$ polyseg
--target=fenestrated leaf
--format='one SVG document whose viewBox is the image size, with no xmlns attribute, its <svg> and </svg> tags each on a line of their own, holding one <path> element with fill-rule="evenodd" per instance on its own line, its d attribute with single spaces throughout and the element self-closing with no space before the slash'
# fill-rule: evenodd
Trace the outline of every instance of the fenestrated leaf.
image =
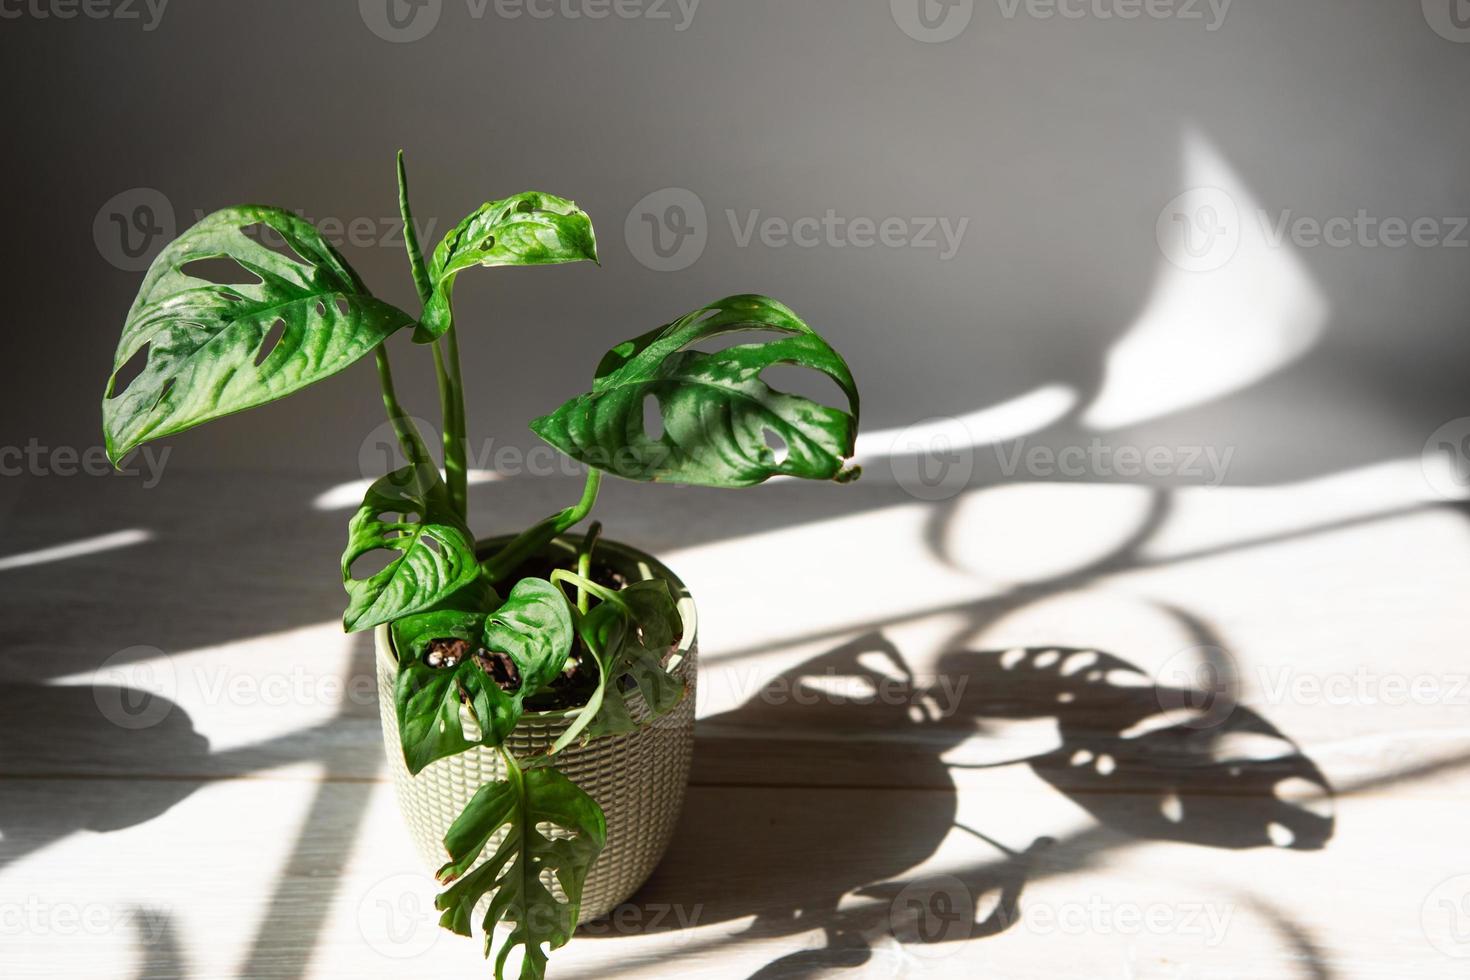
<svg viewBox="0 0 1470 980">
<path fill-rule="evenodd" d="M 424 344 L 446 332 L 452 321 L 451 303 L 454 281 L 460 271 L 475 266 L 520 266 L 554 264 L 585 260 L 597 261 L 595 237 L 589 216 L 572 201 L 539 192 L 525 192 L 500 200 L 488 202 L 466 217 L 441 242 L 434 252 L 428 272 L 433 291 L 413 338 Z"/>
<path fill-rule="evenodd" d="M 482 923 L 487 957 L 492 950 L 496 923 L 512 923 L 496 957 L 496 979 L 503 980 L 506 960 L 514 946 L 524 949 L 520 980 L 543 980 L 548 950 L 565 945 L 575 927 L 587 873 L 606 842 L 606 823 L 601 809 L 593 799 L 553 767 L 522 770 L 512 763 L 504 780 L 482 786 L 447 832 L 444 842 L 451 860 L 438 871 L 438 878 L 446 883 L 465 876 L 436 899 L 436 907 L 442 911 L 441 926 L 469 937 L 474 907 L 485 894 L 494 892 Z M 465 875 L 498 830 L 507 830 L 492 856 L 480 867 Z M 553 873 L 567 898 L 560 902 L 542 880 L 542 873 Z M 570 831 L 573 836 L 552 838 L 539 829 L 545 823 Z"/>
<path fill-rule="evenodd" d="M 522 715 L 524 698 L 541 688 L 558 674 L 570 653 L 573 630 L 570 608 L 558 589 L 544 580 L 530 578 L 519 581 L 506 599 L 494 612 L 439 610 L 404 617 L 392 625 L 400 665 L 394 694 L 401 744 L 407 769 L 415 775 L 434 761 L 478 745 L 490 747 L 501 745 Z M 505 653 L 514 662 L 521 682 L 514 691 L 503 691 L 473 654 L 478 651 Z M 433 640 L 460 639 L 468 643 L 463 658 L 451 666 L 430 666 L 423 657 Z M 470 712 L 478 732 L 464 730 L 462 706 Z"/>
<path fill-rule="evenodd" d="M 408 770 L 416 775 L 435 760 L 465 751 L 476 744 L 499 744 L 513 727 L 520 711 L 512 706 L 513 699 L 499 688 L 470 654 L 453 666 L 431 667 L 423 660 L 427 648 L 433 640 L 459 638 L 474 646 L 480 642 L 486 613 L 441 610 L 409 616 L 394 623 L 393 630 L 400 665 L 395 687 L 395 704 L 401 747 Z M 480 730 L 480 741 L 472 741 L 463 728 L 460 705 L 467 704 Z"/>
<path fill-rule="evenodd" d="M 341 562 L 342 578 L 350 599 L 343 626 L 350 632 L 365 629 L 434 607 L 480 575 L 472 536 L 450 504 L 444 484 L 433 467 L 409 465 L 379 479 L 367 490 L 362 504 L 349 523 L 348 545 Z M 364 578 L 353 578 L 352 565 L 366 554 L 381 550 L 387 551 L 389 560 L 383 568 Z"/>
<path fill-rule="evenodd" d="M 844 460 L 853 454 L 859 407 L 858 393 L 847 365 L 837 352 L 783 304 L 761 295 L 737 295 L 694 311 L 669 324 L 613 348 L 599 364 L 591 390 L 530 424 L 535 432 L 558 449 L 581 462 L 628 479 L 721 487 L 748 486 L 777 475 L 845 481 L 856 476 L 856 469 L 843 469 Z M 759 376 L 769 367 L 786 364 L 818 371 L 836 383 L 848 400 L 847 412 L 774 389 Z M 694 344 L 725 334 L 750 330 L 780 332 L 780 339 L 735 345 L 715 353 L 690 349 Z M 644 430 L 644 404 L 649 397 L 657 399 L 663 430 L 655 439 Z M 766 440 L 768 431 L 786 446 L 786 458 L 779 461 Z"/>
<path fill-rule="evenodd" d="M 308 222 L 281 209 L 242 205 L 208 215 L 166 247 L 152 264 L 127 317 L 102 405 L 107 454 L 114 463 L 140 443 L 176 433 L 215 418 L 273 401 L 344 369 L 369 352 L 394 331 L 413 322 L 413 317 L 373 297 L 343 258 Z M 189 274 L 188 265 L 210 259 L 234 261 L 246 282 L 223 284 Z M 274 230 L 297 255 L 286 257 L 246 235 L 244 229 L 258 225 Z M 119 391 L 117 374 L 147 346 L 146 362 L 140 373 Z M 280 335 L 269 351 L 262 349 L 274 325 L 280 324 Z"/>
</svg>

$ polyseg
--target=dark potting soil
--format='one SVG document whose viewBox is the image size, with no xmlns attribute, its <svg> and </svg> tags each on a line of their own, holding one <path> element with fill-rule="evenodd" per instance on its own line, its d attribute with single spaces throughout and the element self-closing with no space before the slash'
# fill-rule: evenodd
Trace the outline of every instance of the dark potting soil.
<svg viewBox="0 0 1470 980">
<path fill-rule="evenodd" d="M 573 658 L 561 674 L 544 690 L 525 698 L 523 705 L 526 712 L 570 709 L 586 703 L 597 684 L 597 668 L 580 638 L 574 637 L 572 652 Z M 432 640 L 425 654 L 425 662 L 429 667 L 452 668 L 471 655 L 504 692 L 513 693 L 520 688 L 521 680 L 517 667 L 505 652 L 472 647 L 468 641 L 456 637 Z M 620 590 L 629 584 L 626 576 L 612 568 L 594 561 L 588 577 L 595 583 L 611 590 Z M 524 562 L 506 580 L 512 582 L 528 577 L 548 579 L 557 566 L 541 556 Z"/>
</svg>

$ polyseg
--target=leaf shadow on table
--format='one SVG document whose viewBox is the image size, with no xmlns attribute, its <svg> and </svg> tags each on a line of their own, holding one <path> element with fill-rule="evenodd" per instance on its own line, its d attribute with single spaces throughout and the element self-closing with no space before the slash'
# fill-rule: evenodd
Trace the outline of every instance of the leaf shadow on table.
<svg viewBox="0 0 1470 980">
<path fill-rule="evenodd" d="M 864 965 L 876 956 L 947 955 L 943 945 L 1002 933 L 1021 920 L 1020 898 L 1028 881 L 1105 861 L 1107 852 L 1135 840 L 1166 840 L 1217 848 L 1320 848 L 1333 835 L 1332 790 L 1316 765 L 1265 719 L 1222 696 L 1154 684 L 1130 662 L 1099 651 L 1048 648 L 949 653 L 932 676 L 916 676 L 896 647 L 875 631 L 770 679 L 735 710 L 701 720 L 694 781 L 713 771 L 722 778 L 690 796 L 673 844 L 652 878 L 627 905 L 581 931 L 588 936 L 610 936 L 730 923 L 742 926 L 715 939 L 690 934 L 696 949 L 778 937 L 821 937 L 759 968 L 754 978 L 807 978 Z M 1098 826 L 1058 841 L 1044 835 L 1014 849 L 957 820 L 956 765 L 943 757 L 978 733 L 1035 718 L 1054 720 L 1057 734 L 1044 748 L 983 767 L 1023 764 L 1095 818 Z M 952 832 L 967 835 L 997 850 L 998 859 L 960 869 L 922 867 Z M 1328 977 L 1325 965 L 1311 961 L 1309 976 Z"/>
</svg>

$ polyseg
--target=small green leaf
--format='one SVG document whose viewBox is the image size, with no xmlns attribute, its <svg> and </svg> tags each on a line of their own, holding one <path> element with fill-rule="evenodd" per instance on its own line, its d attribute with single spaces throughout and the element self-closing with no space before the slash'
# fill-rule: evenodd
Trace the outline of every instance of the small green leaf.
<svg viewBox="0 0 1470 980">
<path fill-rule="evenodd" d="M 696 310 L 670 324 L 616 346 L 599 363 L 591 392 L 570 400 L 554 412 L 531 423 L 532 429 L 555 448 L 588 465 L 629 479 L 720 487 L 746 487 L 776 475 L 845 481 L 856 474 L 842 465 L 853 454 L 860 400 L 849 370 L 840 355 L 787 307 L 767 297 L 742 294 Z M 811 369 L 833 380 L 848 400 L 848 412 L 774 389 L 759 376 L 767 368 L 785 364 Z M 779 332 L 782 338 L 733 346 L 713 353 L 689 348 L 724 334 L 750 330 Z M 644 407 L 647 400 L 656 400 L 663 423 L 656 438 L 644 430 Z M 778 460 L 767 440 L 767 433 L 777 436 L 786 449 L 785 460 Z"/>
<path fill-rule="evenodd" d="M 514 661 L 522 679 L 521 691 L 527 694 L 533 693 L 552 681 L 562 669 L 571 651 L 574 630 L 569 605 L 564 595 L 551 583 L 543 579 L 527 578 L 517 582 L 502 606 L 491 615 L 485 625 L 484 642 L 487 649 L 506 653 Z"/>
<path fill-rule="evenodd" d="M 103 402 L 103 425 L 109 458 L 115 463 L 139 444 L 191 428 L 209 420 L 273 401 L 339 372 L 369 352 L 393 332 L 413 322 L 413 317 L 373 297 L 339 253 L 306 221 L 282 209 L 242 205 L 215 212 L 191 227 L 165 248 L 152 263 L 126 320 Z M 227 259 L 240 268 L 239 283 L 218 283 L 189 274 L 192 262 Z M 258 225 L 277 233 L 296 255 L 289 258 L 248 236 L 245 230 Z M 120 389 L 117 376 L 136 357 L 146 358 L 141 371 Z M 281 332 L 268 351 L 265 347 L 277 324 Z"/>
<path fill-rule="evenodd" d="M 428 272 L 433 291 L 413 339 L 424 344 L 443 334 L 452 323 L 452 289 L 458 273 L 473 266 L 523 266 L 565 263 L 582 260 L 597 261 L 595 236 L 589 216 L 572 201 L 539 192 L 526 192 L 500 200 L 487 202 L 463 220 L 436 247 Z"/>
<path fill-rule="evenodd" d="M 449 503 L 445 487 L 436 470 L 426 466 L 407 466 L 377 480 L 367 491 L 362 504 L 349 523 L 348 545 L 341 562 L 343 581 L 350 598 L 343 625 L 350 632 L 366 629 L 436 606 L 457 590 L 468 587 L 480 573 L 471 535 Z M 383 568 L 365 578 L 353 578 L 352 565 L 365 555 L 379 550 L 396 553 Z"/>
<path fill-rule="evenodd" d="M 478 745 L 492 747 L 502 744 L 522 715 L 524 698 L 550 682 L 562 668 L 571 650 L 573 628 L 569 604 L 552 583 L 532 578 L 519 581 L 504 602 L 492 612 L 439 610 L 404 617 L 393 624 L 393 632 L 400 665 L 394 697 L 402 749 L 408 770 L 415 775 L 432 762 Z M 515 665 L 521 681 L 515 691 L 503 691 L 472 654 L 479 649 L 507 654 Z M 457 664 L 433 667 L 423 660 L 430 643 L 440 639 L 461 639 L 469 644 L 467 653 Z M 479 734 L 464 731 L 461 708 L 468 708 Z"/>
<path fill-rule="evenodd" d="M 575 928 L 587 874 L 606 842 L 606 821 L 596 801 L 552 767 L 521 769 L 508 759 L 507 779 L 482 786 L 446 834 L 445 845 L 451 859 L 437 874 L 442 883 L 459 880 L 436 899 L 436 907 L 442 911 L 441 926 L 469 937 L 474 906 L 487 894 L 494 892 L 482 923 L 487 957 L 494 946 L 494 927 L 501 922 L 512 924 L 496 956 L 496 979 L 504 980 L 506 960 L 514 946 L 524 949 L 520 980 L 544 980 L 548 951 L 566 944 Z M 495 834 L 503 828 L 506 832 L 491 857 L 482 866 L 465 875 Z M 547 872 L 553 873 L 567 898 L 559 902 L 541 877 Z M 546 823 L 570 832 L 574 836 L 552 838 L 539 829 Z"/>
</svg>

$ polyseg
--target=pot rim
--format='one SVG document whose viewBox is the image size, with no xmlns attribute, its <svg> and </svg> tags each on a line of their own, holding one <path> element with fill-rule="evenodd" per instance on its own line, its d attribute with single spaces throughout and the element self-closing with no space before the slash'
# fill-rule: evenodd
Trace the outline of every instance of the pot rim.
<svg viewBox="0 0 1470 980">
<path fill-rule="evenodd" d="M 632 568 L 639 577 L 635 580 L 662 579 L 668 583 L 683 624 L 682 638 L 665 668 L 671 675 L 688 659 L 697 639 L 697 613 L 693 598 L 686 584 L 662 562 L 638 548 L 618 541 L 600 538 L 597 543 L 598 552 L 614 552 L 619 560 L 613 564 L 620 568 Z M 373 629 L 377 659 L 396 670 L 397 654 L 393 644 L 390 624 L 384 623 Z M 586 705 L 579 705 L 574 707 L 522 713 L 521 720 L 569 720 L 578 716 Z M 564 534 L 552 540 L 549 549 L 574 554 L 581 537 Z M 506 533 L 476 540 L 477 553 L 493 549 L 512 540 L 515 536 Z"/>
</svg>

